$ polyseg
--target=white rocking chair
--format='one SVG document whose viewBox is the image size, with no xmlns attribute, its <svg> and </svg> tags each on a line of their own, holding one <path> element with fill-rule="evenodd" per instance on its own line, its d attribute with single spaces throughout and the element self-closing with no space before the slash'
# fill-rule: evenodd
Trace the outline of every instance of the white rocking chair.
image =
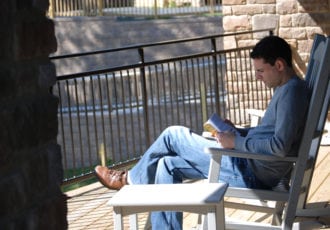
<svg viewBox="0 0 330 230">
<path fill-rule="evenodd" d="M 306 79 L 311 89 L 313 89 L 305 127 L 298 154 L 298 157 L 279 157 L 247 152 L 243 152 L 218 148 L 207 148 L 206 152 L 212 155 L 208 180 L 211 184 L 218 182 L 220 168 L 220 164 L 222 155 L 227 155 L 235 157 L 254 159 L 269 161 L 283 161 L 294 162 L 294 167 L 290 181 L 290 187 L 288 191 L 280 191 L 264 190 L 229 187 L 225 195 L 227 197 L 232 197 L 248 199 L 255 199 L 263 201 L 275 201 L 275 207 L 258 206 L 235 203 L 225 203 L 225 207 L 230 207 L 248 210 L 259 211 L 273 214 L 273 220 L 272 224 L 264 224 L 249 222 L 231 222 L 226 219 L 226 229 L 276 229 L 291 230 L 294 222 L 297 217 L 310 216 L 326 216 L 330 215 L 330 208 L 312 209 L 306 208 L 306 202 L 314 168 L 322 136 L 323 129 L 328 111 L 330 92 L 329 77 L 330 79 L 330 39 L 316 34 L 306 75 Z"/>
</svg>

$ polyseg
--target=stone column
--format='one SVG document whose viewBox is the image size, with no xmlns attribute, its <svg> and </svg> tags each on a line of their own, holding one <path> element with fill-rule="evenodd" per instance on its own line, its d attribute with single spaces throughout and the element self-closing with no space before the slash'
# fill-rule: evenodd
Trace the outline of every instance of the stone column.
<svg viewBox="0 0 330 230">
<path fill-rule="evenodd" d="M 67 229 L 66 212 L 66 198 L 59 189 L 62 181 L 62 169 L 60 149 L 56 142 L 57 130 L 57 113 L 58 99 L 51 94 L 50 87 L 56 83 L 55 69 L 49 60 L 49 54 L 56 51 L 56 39 L 54 33 L 54 25 L 52 21 L 46 18 L 45 13 L 48 7 L 48 0 L 29 1 L 13 0 L 1 0 L 0 5 L 0 99 L 0 182 L 0 229 Z"/>
</svg>

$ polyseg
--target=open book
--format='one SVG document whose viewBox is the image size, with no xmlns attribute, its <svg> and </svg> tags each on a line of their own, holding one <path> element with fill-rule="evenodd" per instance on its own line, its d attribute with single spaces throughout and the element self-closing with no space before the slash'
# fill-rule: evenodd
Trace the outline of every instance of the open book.
<svg viewBox="0 0 330 230">
<path fill-rule="evenodd" d="M 238 132 L 235 128 L 227 123 L 215 113 L 213 113 L 209 119 L 204 123 L 204 130 L 213 134 L 216 132 L 223 132 L 230 131 L 236 133 Z"/>
</svg>

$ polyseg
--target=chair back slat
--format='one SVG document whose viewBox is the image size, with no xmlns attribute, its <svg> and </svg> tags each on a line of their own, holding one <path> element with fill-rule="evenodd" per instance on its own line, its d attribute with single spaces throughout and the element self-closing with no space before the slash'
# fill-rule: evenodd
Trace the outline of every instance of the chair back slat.
<svg viewBox="0 0 330 230">
<path fill-rule="evenodd" d="M 325 42 L 325 37 L 321 35 L 317 34 L 315 36 L 311 50 L 310 59 L 308 64 L 307 69 L 305 76 L 305 79 L 308 84 L 309 88 L 312 89 L 314 85 L 316 74 L 319 67 L 320 62 L 319 58 L 320 54 L 322 54 L 324 48 Z"/>
<path fill-rule="evenodd" d="M 330 60 L 330 40 L 321 35 L 316 35 L 314 42 L 311 60 L 310 60 L 307 72 L 306 79 L 312 89 L 312 93 L 309 106 L 306 123 L 301 142 L 298 154 L 298 159 L 296 163 L 291 188 L 289 199 L 286 212 L 287 217 L 283 220 L 290 223 L 294 217 L 296 210 L 305 208 L 305 206 L 317 156 L 322 136 L 322 133 L 327 115 L 329 104 L 329 98 L 330 94 L 329 81 L 330 74 L 328 60 Z"/>
</svg>

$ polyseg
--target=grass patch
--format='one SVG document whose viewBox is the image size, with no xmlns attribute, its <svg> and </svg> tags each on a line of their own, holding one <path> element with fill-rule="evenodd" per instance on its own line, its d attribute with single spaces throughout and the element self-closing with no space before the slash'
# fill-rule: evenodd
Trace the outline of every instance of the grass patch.
<svg viewBox="0 0 330 230">
<path fill-rule="evenodd" d="M 78 178 L 81 176 L 87 175 L 88 174 L 93 173 L 95 165 L 94 166 L 84 167 L 79 168 L 71 169 L 64 170 L 64 178 L 68 179 L 69 180 L 72 178 Z M 62 192 L 67 192 L 72 190 L 77 189 L 84 186 L 97 182 L 98 180 L 97 178 L 93 176 L 93 177 L 82 180 L 78 182 L 72 183 L 66 185 L 62 185 L 61 188 Z M 110 158 L 108 161 L 107 159 L 106 165 L 112 165 L 112 161 Z"/>
<path fill-rule="evenodd" d="M 70 184 L 62 186 L 61 189 L 63 193 L 76 189 L 80 188 L 81 187 L 89 185 L 98 181 L 97 178 L 93 177 L 88 179 L 72 184 Z"/>
<path fill-rule="evenodd" d="M 196 13 L 192 15 L 186 14 L 188 15 L 162 15 L 160 14 L 156 16 L 157 15 L 143 16 L 119 16 L 115 19 L 118 21 L 139 21 L 156 20 L 160 20 L 160 19 L 164 20 L 180 18 L 185 17 L 220 17 L 224 15 L 220 12 L 216 12 L 214 13 Z M 171 7 L 172 6 L 168 7 L 171 8 Z"/>
<path fill-rule="evenodd" d="M 224 15 L 220 12 L 216 13 L 203 13 L 202 16 L 209 17 L 221 17 Z"/>
</svg>

